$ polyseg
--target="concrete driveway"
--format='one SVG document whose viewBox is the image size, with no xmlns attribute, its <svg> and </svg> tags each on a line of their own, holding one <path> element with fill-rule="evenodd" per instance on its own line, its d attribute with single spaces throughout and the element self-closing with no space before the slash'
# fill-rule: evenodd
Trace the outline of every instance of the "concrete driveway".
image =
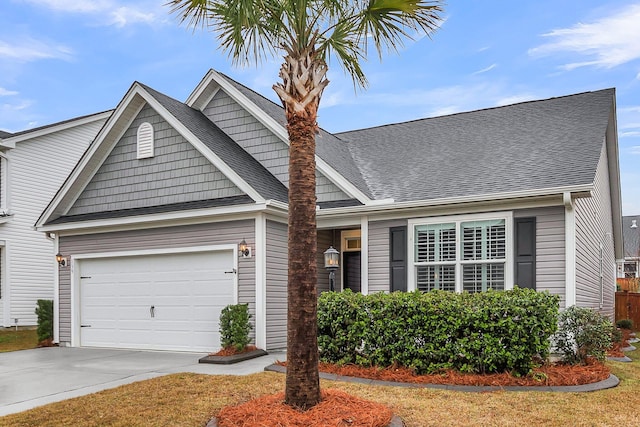
<svg viewBox="0 0 640 427">
<path fill-rule="evenodd" d="M 4 353 L 0 353 L 0 416 L 18 412 L 49 403 L 63 400 L 138 381 L 173 373 L 186 372 L 221 375 L 244 375 L 263 371 L 265 367 L 277 360 L 285 360 L 285 352 L 274 353 L 251 360 L 231 365 L 198 364 L 198 359 L 205 355 L 196 353 L 153 352 L 148 351 L 53 347 Z"/>
</svg>

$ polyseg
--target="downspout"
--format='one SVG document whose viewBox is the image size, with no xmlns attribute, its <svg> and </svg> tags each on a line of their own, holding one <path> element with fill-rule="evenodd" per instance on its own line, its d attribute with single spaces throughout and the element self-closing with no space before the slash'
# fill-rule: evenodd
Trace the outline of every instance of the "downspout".
<svg viewBox="0 0 640 427">
<path fill-rule="evenodd" d="M 47 239 L 53 242 L 54 247 L 52 257 L 52 261 L 54 264 L 54 288 L 53 311 L 54 309 L 53 342 L 55 343 L 59 343 L 59 266 L 55 259 L 55 254 L 57 254 L 59 250 L 59 242 L 57 234 L 47 232 L 45 235 Z"/>
<path fill-rule="evenodd" d="M 565 309 L 576 304 L 576 227 L 575 206 L 570 192 L 563 192 L 563 202 L 565 209 Z"/>
</svg>

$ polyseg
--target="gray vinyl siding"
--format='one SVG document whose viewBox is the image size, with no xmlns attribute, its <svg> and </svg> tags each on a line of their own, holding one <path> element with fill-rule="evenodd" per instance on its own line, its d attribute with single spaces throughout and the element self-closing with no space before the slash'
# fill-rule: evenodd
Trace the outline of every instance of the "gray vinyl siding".
<svg viewBox="0 0 640 427">
<path fill-rule="evenodd" d="M 514 218 L 523 217 L 536 217 L 536 291 L 548 291 L 561 297 L 561 307 L 564 307 L 565 295 L 565 219 L 563 206 L 521 210 L 514 211 Z"/>
<path fill-rule="evenodd" d="M 73 215 L 154 206 L 235 196 L 244 194 L 168 123 L 147 104 L 132 122 L 67 214 Z M 137 159 L 137 129 L 144 122 L 150 122 L 154 128 L 155 148 L 154 158 Z"/>
<path fill-rule="evenodd" d="M 351 197 L 342 191 L 332 182 L 326 177 L 320 173 L 321 172 L 316 171 L 316 194 L 318 202 L 322 202 L 351 199 Z"/>
<path fill-rule="evenodd" d="M 255 247 L 254 233 L 255 229 L 255 220 L 250 220 L 237 221 L 126 231 L 107 233 L 70 236 L 61 236 L 59 242 L 59 249 L 62 254 L 69 255 L 100 253 L 152 249 L 181 248 L 185 247 L 230 244 L 236 245 L 244 238 L 250 246 Z M 255 257 L 238 259 L 238 303 L 248 303 L 251 314 L 255 320 Z M 60 317 L 60 342 L 69 343 L 71 339 L 71 282 L 68 267 L 60 269 L 59 277 Z"/>
<path fill-rule="evenodd" d="M 214 96 L 207 106 L 203 109 L 203 113 L 245 150 L 250 154 L 281 182 L 288 187 L 288 146 L 227 94 L 220 89 Z M 316 194 L 319 202 L 350 199 L 350 197 L 343 192 L 327 178 L 320 173 L 316 171 Z"/>
<path fill-rule="evenodd" d="M 600 310 L 604 314 L 613 318 L 615 289 L 616 283 L 615 257 L 613 248 L 612 229 L 611 203 L 607 155 L 604 143 L 594 182 L 594 190 L 591 197 L 576 200 L 575 206 L 576 224 L 576 305 L 584 307 L 589 307 Z M 600 309 L 600 247 L 601 243 L 603 248 L 603 256 L 602 260 L 604 303 L 602 309 Z"/>
<path fill-rule="evenodd" d="M 407 220 L 393 220 L 389 221 L 379 221 L 369 222 L 369 227 L 368 242 L 369 246 L 368 251 L 368 259 L 369 273 L 368 282 L 370 294 L 378 292 L 389 292 L 390 286 L 390 272 L 389 268 L 390 260 L 390 227 L 407 226 Z M 409 274 L 413 270 L 409 268 Z"/>
<path fill-rule="evenodd" d="M 287 254 L 287 224 L 266 220 L 267 253 L 266 264 L 266 304 L 267 308 L 266 319 L 266 333 L 267 349 L 286 348 L 287 334 L 287 273 L 288 269 Z"/>
</svg>

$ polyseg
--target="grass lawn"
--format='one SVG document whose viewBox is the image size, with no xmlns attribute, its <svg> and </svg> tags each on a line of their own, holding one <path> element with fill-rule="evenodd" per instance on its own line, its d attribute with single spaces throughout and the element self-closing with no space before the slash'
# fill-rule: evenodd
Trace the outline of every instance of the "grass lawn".
<svg viewBox="0 0 640 427">
<path fill-rule="evenodd" d="M 627 354 L 634 359 L 633 363 L 610 362 L 613 373 L 620 378 L 621 384 L 613 389 L 589 393 L 509 392 L 468 393 L 437 390 L 374 386 L 328 381 L 323 381 L 321 386 L 340 389 L 363 398 L 387 404 L 411 427 L 434 426 L 511 426 L 535 425 L 554 426 L 617 426 L 640 425 L 640 414 L 635 409 L 640 406 L 640 350 Z M 0 425 L 5 426 L 202 426 L 224 406 L 239 403 L 262 395 L 283 391 L 285 377 L 281 374 L 265 372 L 244 377 L 177 374 L 136 383 L 0 418 Z"/>
<path fill-rule="evenodd" d="M 30 330 L 26 330 L 20 329 L 17 331 L 13 328 L 0 328 L 0 352 L 6 352 L 29 349 L 35 348 L 38 345 L 36 329 Z"/>
</svg>

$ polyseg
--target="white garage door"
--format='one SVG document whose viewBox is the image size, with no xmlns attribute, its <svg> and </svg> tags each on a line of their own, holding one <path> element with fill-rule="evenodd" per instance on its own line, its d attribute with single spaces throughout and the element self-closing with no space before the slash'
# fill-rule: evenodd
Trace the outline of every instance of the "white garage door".
<svg viewBox="0 0 640 427">
<path fill-rule="evenodd" d="M 80 346 L 208 352 L 220 349 L 219 318 L 221 311 L 226 305 L 235 303 L 235 274 L 232 251 L 218 251 L 118 257 L 80 260 Z"/>
</svg>

